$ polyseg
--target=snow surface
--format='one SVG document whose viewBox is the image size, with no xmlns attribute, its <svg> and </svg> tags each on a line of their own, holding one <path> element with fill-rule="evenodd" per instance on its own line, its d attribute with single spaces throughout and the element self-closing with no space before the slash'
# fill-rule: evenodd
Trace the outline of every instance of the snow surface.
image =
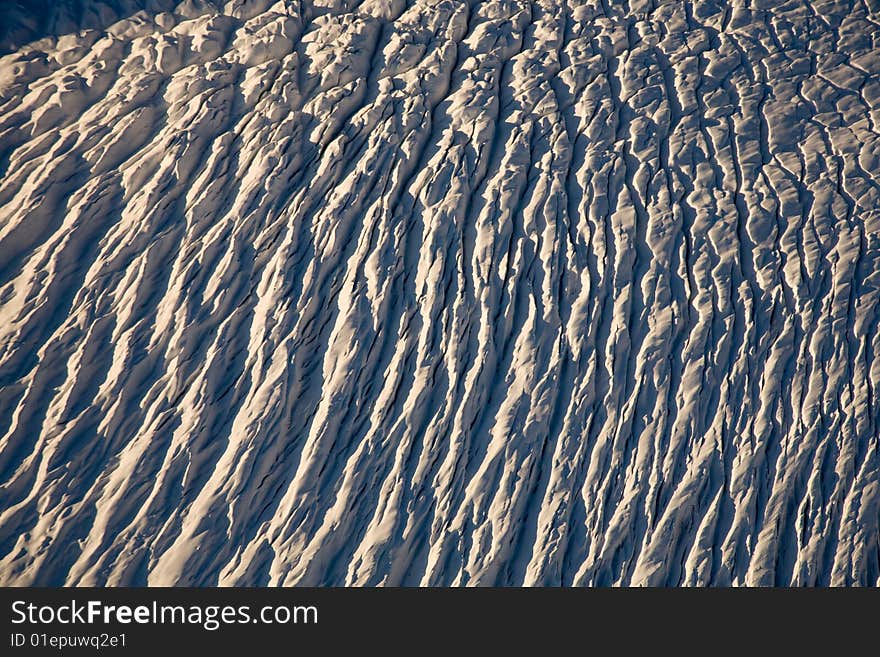
<svg viewBox="0 0 880 657">
<path fill-rule="evenodd" d="M 730 585 L 880 584 L 880 313 L 880 4 L 875 0 L 704 0 L 689 2 L 578 0 L 281 0 L 2 2 L 0 57 L 0 584 Z"/>
</svg>

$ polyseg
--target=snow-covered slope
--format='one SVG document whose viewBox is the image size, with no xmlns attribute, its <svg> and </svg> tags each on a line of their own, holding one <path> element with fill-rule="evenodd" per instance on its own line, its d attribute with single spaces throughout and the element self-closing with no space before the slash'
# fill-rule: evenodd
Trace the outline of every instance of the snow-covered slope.
<svg viewBox="0 0 880 657">
<path fill-rule="evenodd" d="M 577 0 L 283 0 L 4 3 L 0 94 L 0 584 L 721 584 L 877 584 L 880 579 L 880 346 L 878 296 L 880 285 L 880 4 L 873 0 L 705 0 L 689 2 Z"/>
</svg>

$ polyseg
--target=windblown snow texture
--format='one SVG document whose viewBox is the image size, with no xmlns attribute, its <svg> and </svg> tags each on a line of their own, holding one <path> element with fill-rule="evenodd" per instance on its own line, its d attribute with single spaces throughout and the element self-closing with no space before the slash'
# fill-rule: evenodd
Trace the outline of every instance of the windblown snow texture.
<svg viewBox="0 0 880 657">
<path fill-rule="evenodd" d="M 880 354 L 880 4 L 874 0 L 704 0 L 689 2 L 577 0 L 280 0 L 17 3 L 5 1 L 0 80 L 0 584 L 352 585 L 872 585 L 880 583 Z"/>
</svg>

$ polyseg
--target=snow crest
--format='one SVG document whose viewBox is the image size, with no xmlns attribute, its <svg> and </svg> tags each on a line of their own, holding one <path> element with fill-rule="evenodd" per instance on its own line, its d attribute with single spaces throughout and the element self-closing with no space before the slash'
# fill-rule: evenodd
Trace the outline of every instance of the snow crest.
<svg viewBox="0 0 880 657">
<path fill-rule="evenodd" d="M 701 0 L 678 2 L 587 0 L 280 0 L 97 2 L 70 0 L 8 10 L 0 64 L 0 584 L 303 585 L 840 585 L 880 583 L 880 312 L 880 7 L 870 0 Z"/>
</svg>

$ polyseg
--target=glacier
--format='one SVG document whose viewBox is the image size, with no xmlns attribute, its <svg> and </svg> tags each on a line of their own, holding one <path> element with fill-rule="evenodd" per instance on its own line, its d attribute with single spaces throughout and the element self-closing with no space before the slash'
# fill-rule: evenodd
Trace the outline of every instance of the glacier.
<svg viewBox="0 0 880 657">
<path fill-rule="evenodd" d="M 880 3 L 875 0 L 232 0 L 81 0 L 5 2 L 0 12 L 0 585 L 840 586 L 880 584 L 880 306 Z"/>
</svg>

